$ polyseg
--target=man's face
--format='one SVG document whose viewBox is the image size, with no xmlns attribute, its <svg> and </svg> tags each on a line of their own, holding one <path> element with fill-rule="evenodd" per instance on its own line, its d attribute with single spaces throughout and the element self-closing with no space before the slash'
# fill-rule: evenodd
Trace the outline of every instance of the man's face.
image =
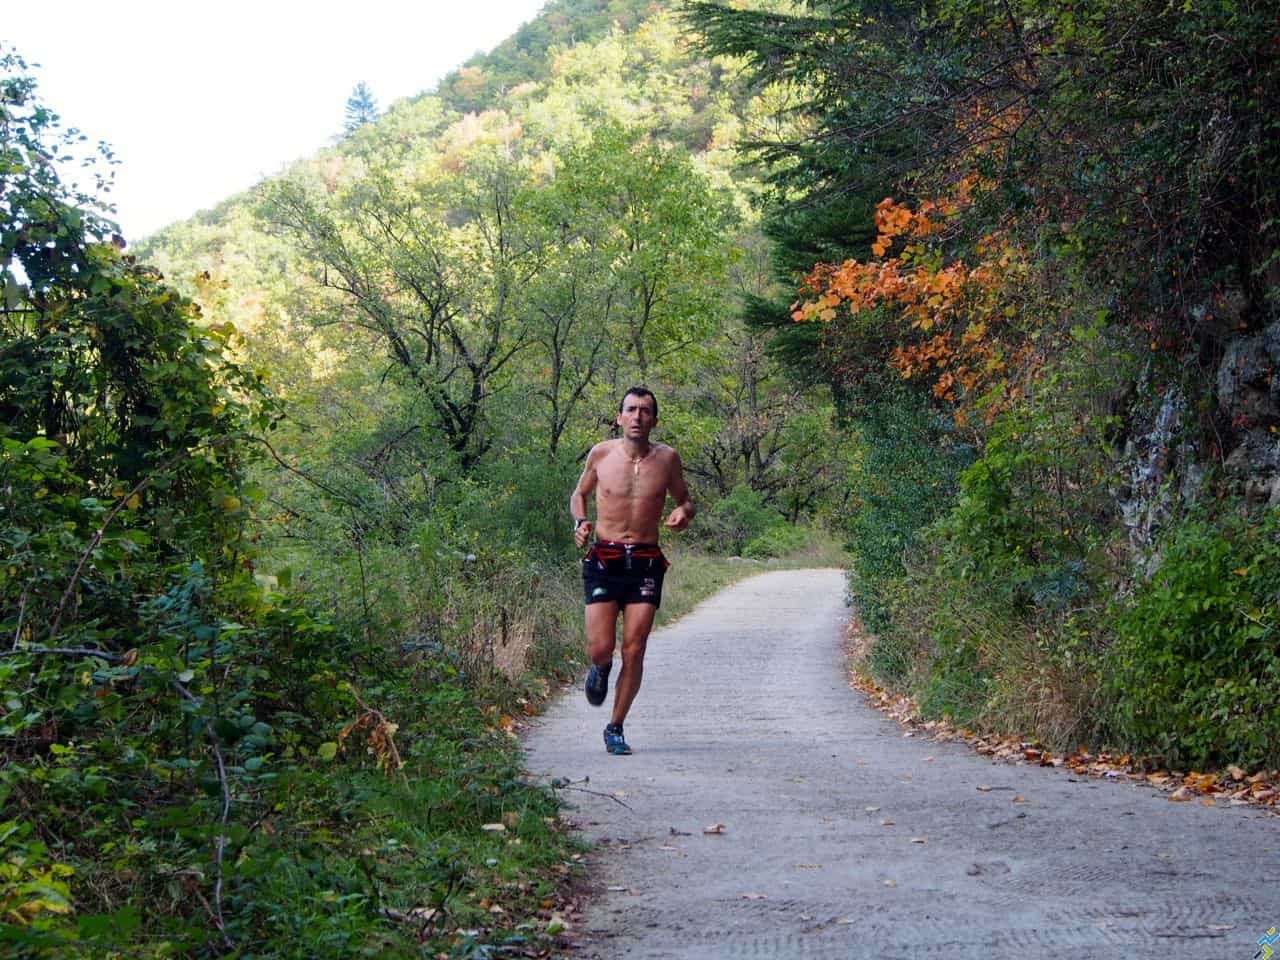
<svg viewBox="0 0 1280 960">
<path fill-rule="evenodd" d="M 643 440 L 647 439 L 656 422 L 654 410 L 655 405 L 652 397 L 629 394 L 623 400 L 621 410 L 617 417 L 617 422 L 625 438 Z"/>
</svg>

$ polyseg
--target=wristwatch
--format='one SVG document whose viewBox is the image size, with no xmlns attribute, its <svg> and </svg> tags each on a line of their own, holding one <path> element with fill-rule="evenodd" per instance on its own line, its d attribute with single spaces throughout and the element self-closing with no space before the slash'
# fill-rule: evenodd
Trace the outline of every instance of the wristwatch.
<svg viewBox="0 0 1280 960">
<path fill-rule="evenodd" d="M 574 528 L 575 532 L 583 523 L 589 522 L 589 518 L 585 517 L 575 519 Z"/>
</svg>

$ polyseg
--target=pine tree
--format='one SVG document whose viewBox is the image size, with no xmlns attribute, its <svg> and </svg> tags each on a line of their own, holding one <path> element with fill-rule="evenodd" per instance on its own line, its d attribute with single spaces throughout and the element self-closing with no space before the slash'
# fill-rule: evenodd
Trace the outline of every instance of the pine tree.
<svg viewBox="0 0 1280 960">
<path fill-rule="evenodd" d="M 353 90 L 346 102 L 344 131 L 345 135 L 349 136 L 362 126 L 377 119 L 378 115 L 377 103 L 371 91 L 365 82 L 361 81 Z"/>
</svg>

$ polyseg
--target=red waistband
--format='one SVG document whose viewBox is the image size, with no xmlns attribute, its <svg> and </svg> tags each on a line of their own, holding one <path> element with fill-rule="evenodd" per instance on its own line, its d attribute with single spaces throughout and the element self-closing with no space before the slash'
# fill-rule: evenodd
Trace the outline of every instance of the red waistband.
<svg viewBox="0 0 1280 960">
<path fill-rule="evenodd" d="M 661 550 L 657 544 L 643 543 L 633 543 L 621 541 L 605 540 L 596 540 L 592 548 L 595 555 L 600 559 L 606 561 L 623 558 L 628 556 L 638 559 L 655 559 L 662 556 Z"/>
</svg>

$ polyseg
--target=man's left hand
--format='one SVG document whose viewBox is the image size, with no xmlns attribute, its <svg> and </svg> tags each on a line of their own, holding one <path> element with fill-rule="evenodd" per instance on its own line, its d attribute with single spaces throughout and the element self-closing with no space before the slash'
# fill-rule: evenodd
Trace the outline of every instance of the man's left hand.
<svg viewBox="0 0 1280 960">
<path fill-rule="evenodd" d="M 669 529 L 677 531 L 682 531 L 688 527 L 690 520 L 686 507 L 680 506 L 674 509 L 667 517 L 665 521 L 665 526 Z"/>
</svg>

